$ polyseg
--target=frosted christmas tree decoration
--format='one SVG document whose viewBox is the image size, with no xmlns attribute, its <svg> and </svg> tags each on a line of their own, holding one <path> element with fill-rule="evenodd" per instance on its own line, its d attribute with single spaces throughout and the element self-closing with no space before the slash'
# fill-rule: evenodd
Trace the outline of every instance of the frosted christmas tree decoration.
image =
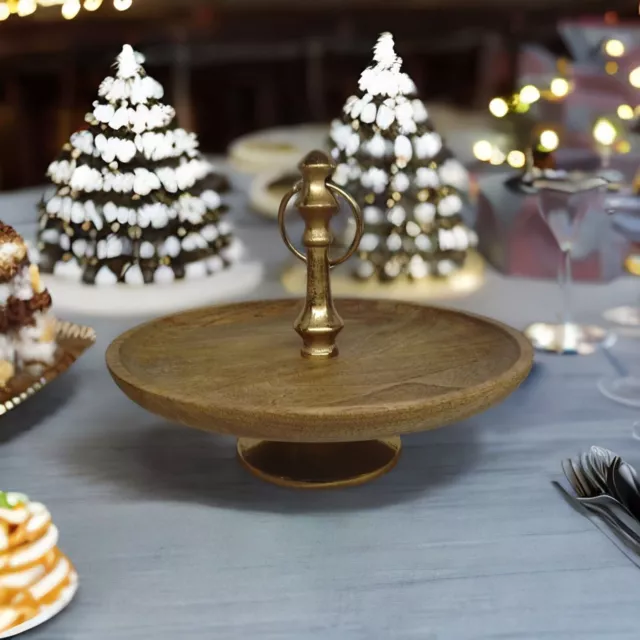
<svg viewBox="0 0 640 640">
<path fill-rule="evenodd" d="M 102 81 L 92 109 L 86 116 L 87 129 L 74 133 L 47 171 L 54 190 L 41 202 L 38 244 L 41 270 L 72 281 L 105 286 L 121 283 L 136 286 L 153 283 L 166 284 L 175 280 L 201 278 L 225 269 L 239 257 L 239 243 L 232 238 L 230 225 L 222 220 L 226 208 L 220 195 L 225 181 L 199 152 L 197 136 L 178 127 L 174 107 L 161 103 L 165 91 L 157 81 L 146 75 L 143 56 L 125 44 L 115 64 L 115 75 Z"/>
<path fill-rule="evenodd" d="M 373 62 L 361 75 L 359 83 L 360 93 L 347 99 L 342 117 L 331 122 L 330 136 L 336 168 L 332 179 L 347 190 L 362 207 L 365 224 L 363 239 L 360 245 L 355 273 L 362 279 L 392 280 L 402 276 L 415 280 L 436 276 L 450 276 L 463 267 L 469 248 L 476 245 L 476 235 L 465 226 L 461 215 L 464 205 L 462 195 L 468 188 L 468 174 L 460 162 L 454 158 L 430 122 L 427 110 L 418 96 L 414 82 L 402 69 L 402 60 L 396 54 L 392 34 L 383 32 L 374 48 Z"/>
</svg>

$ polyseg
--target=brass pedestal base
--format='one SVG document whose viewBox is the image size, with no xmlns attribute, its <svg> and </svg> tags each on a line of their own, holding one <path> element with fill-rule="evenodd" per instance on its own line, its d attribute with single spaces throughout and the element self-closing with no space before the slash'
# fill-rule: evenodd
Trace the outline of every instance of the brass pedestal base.
<svg viewBox="0 0 640 640">
<path fill-rule="evenodd" d="M 238 456 L 245 467 L 262 480 L 285 487 L 304 489 L 319 489 L 345 487 L 363 484 L 382 475 L 394 467 L 399 457 L 401 449 L 401 441 L 399 437 L 391 437 L 382 439 L 356 442 L 319 443 L 292 443 L 240 438 L 237 446 Z"/>
<path fill-rule="evenodd" d="M 441 300 L 454 299 L 469 295 L 481 287 L 485 280 L 485 265 L 483 257 L 475 251 L 470 251 L 463 268 L 447 278 L 432 277 L 414 281 L 401 277 L 391 282 L 386 283 L 375 280 L 359 280 L 353 276 L 352 270 L 353 266 L 348 262 L 331 270 L 331 289 L 333 295 L 366 298 L 401 300 L 410 301 L 436 299 Z M 281 283 L 289 293 L 302 294 L 306 291 L 306 272 L 305 265 L 296 263 L 286 267 L 281 276 Z"/>
</svg>

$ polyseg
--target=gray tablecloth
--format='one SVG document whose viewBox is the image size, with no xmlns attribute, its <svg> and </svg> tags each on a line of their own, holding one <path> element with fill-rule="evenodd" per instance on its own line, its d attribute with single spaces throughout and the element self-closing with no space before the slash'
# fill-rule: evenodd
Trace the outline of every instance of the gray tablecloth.
<svg viewBox="0 0 640 640">
<path fill-rule="evenodd" d="M 276 488 L 254 479 L 236 464 L 233 441 L 164 422 L 134 405 L 115 387 L 104 365 L 104 351 L 112 339 L 139 320 L 120 321 L 78 317 L 70 319 L 91 324 L 98 331 L 98 344 L 65 375 L 18 409 L 0 419 L 0 486 L 25 492 L 49 505 L 61 532 L 61 546 L 77 565 L 82 587 L 70 609 L 29 637 L 46 640 L 166 640 L 209 639 L 329 640 L 638 639 L 640 574 L 604 536 L 560 499 L 549 483 L 560 474 L 559 460 L 596 443 L 624 454 L 631 462 L 640 462 L 640 444 L 631 439 L 631 428 L 639 413 L 610 402 L 598 394 L 595 381 L 614 370 L 603 354 L 584 358 L 539 356 L 530 379 L 500 406 L 454 426 L 406 438 L 402 461 L 391 474 L 358 489 L 307 494 Z M 456 305 L 523 327 L 533 320 L 553 319 L 560 299 L 553 283 L 505 279 L 491 272 L 484 288 Z M 283 296 L 277 276 L 287 257 L 274 225 L 248 213 L 240 195 L 236 195 L 238 233 L 267 265 L 268 279 L 253 298 Z M 575 292 L 577 316 L 597 321 L 604 308 L 636 298 L 638 283 L 622 279 L 609 285 L 580 285 Z M 28 237 L 34 233 L 32 207 L 39 191 L 5 195 L 0 201 L 0 217 L 16 224 Z M 640 350 L 620 341 L 616 354 L 628 367 L 640 362 Z"/>
</svg>

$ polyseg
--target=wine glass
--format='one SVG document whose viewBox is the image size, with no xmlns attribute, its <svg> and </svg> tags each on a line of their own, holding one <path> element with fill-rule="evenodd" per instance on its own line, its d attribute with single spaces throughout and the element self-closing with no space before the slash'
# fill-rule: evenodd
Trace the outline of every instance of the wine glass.
<svg viewBox="0 0 640 640">
<path fill-rule="evenodd" d="M 640 276 L 640 197 L 633 195 L 622 195 L 607 198 L 607 209 L 611 212 L 612 226 L 631 243 L 631 249 L 624 262 L 625 270 L 632 275 Z M 638 291 L 637 303 L 606 310 L 603 316 L 612 323 L 628 327 L 640 327 L 640 291 Z"/>
<path fill-rule="evenodd" d="M 562 252 L 562 258 L 559 274 L 563 295 L 563 307 L 560 323 L 537 322 L 531 325 L 524 332 L 537 350 L 562 354 L 575 354 L 586 355 L 594 353 L 599 346 L 612 342 L 612 335 L 606 329 L 596 326 L 579 324 L 573 321 L 571 300 L 572 284 L 572 250 L 581 224 L 589 211 L 603 209 L 607 183 L 605 179 L 598 177 L 587 177 L 577 174 L 568 174 L 561 177 L 536 180 L 533 185 L 538 193 L 538 205 L 539 211 L 552 233 Z"/>
</svg>

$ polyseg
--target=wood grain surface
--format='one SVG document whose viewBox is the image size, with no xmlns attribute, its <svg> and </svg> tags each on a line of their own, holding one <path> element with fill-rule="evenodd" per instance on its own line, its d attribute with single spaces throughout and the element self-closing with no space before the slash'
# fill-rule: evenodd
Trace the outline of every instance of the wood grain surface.
<svg viewBox="0 0 640 640">
<path fill-rule="evenodd" d="M 528 374 L 532 361 L 532 348 L 520 333 L 492 320 L 449 310 L 388 301 L 340 300 L 336 304 L 346 326 L 339 338 L 340 356 L 327 361 L 310 361 L 299 356 L 300 339 L 291 327 L 301 302 L 281 299 L 206 308 L 163 318 L 134 329 L 117 339 L 107 351 L 107 363 L 116 382 L 130 398 L 153 413 L 190 426 L 238 436 L 286 441 L 340 441 L 363 440 L 438 427 L 488 408 L 511 393 Z"/>
</svg>

